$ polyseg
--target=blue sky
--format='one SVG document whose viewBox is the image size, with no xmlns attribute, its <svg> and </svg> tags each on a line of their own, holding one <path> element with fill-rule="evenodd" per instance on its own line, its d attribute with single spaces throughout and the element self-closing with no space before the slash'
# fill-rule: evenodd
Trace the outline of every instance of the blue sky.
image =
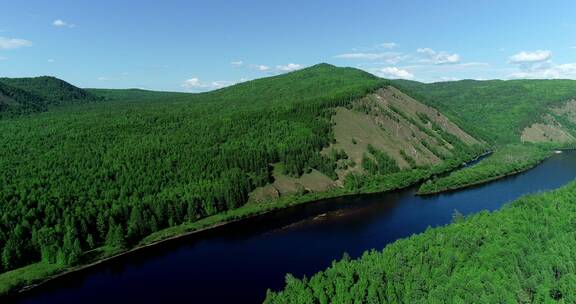
<svg viewBox="0 0 576 304">
<path fill-rule="evenodd" d="M 0 11 L 0 76 L 13 77 L 52 75 L 82 87 L 137 88 L 178 91 L 204 91 L 251 79 L 274 75 L 323 62 L 344 66 L 357 67 L 386 78 L 405 78 L 428 82 L 462 79 L 563 78 L 576 78 L 576 1 L 468 1 L 409 1 L 300 1 L 200 1 L 64 0 L 6 1 L 2 3 Z"/>
</svg>

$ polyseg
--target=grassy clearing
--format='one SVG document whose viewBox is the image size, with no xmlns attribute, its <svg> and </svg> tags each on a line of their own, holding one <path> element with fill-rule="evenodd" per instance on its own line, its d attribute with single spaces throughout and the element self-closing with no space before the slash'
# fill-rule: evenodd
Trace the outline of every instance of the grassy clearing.
<svg viewBox="0 0 576 304">
<path fill-rule="evenodd" d="M 572 143 L 576 141 L 576 138 L 572 135 L 559 123 L 550 115 L 546 115 L 544 119 L 546 123 L 535 123 L 530 126 L 525 128 L 522 132 L 521 137 L 521 142 L 538 143 L 548 142 L 567 143 Z"/>
<path fill-rule="evenodd" d="M 65 268 L 63 265 L 57 264 L 44 263 L 40 262 L 40 263 L 33 264 L 4 273 L 0 275 L 0 294 L 5 294 L 23 286 L 31 285 L 37 282 L 39 278 L 48 278 L 55 274 L 62 272 Z"/>
<path fill-rule="evenodd" d="M 330 149 L 343 150 L 355 164 L 360 164 L 370 145 L 384 152 L 395 160 L 400 168 L 413 168 L 418 166 L 435 165 L 459 152 L 454 150 L 455 145 L 481 145 L 482 143 L 470 136 L 436 110 L 421 103 L 392 87 L 385 87 L 376 92 L 354 102 L 350 108 L 337 108 L 332 120 L 334 124 L 333 131 L 336 143 L 331 144 Z M 363 171 L 358 168 L 347 168 L 346 173 Z"/>
</svg>

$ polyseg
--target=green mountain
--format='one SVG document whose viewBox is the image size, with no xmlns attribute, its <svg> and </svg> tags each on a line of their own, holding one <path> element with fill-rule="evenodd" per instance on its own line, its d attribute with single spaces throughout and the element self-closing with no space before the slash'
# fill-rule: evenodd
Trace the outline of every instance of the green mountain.
<svg viewBox="0 0 576 304">
<path fill-rule="evenodd" d="M 212 92 L 197 94 L 152 92 L 140 90 L 88 90 L 89 95 L 76 94 L 68 90 L 41 94 L 44 99 L 59 100 L 69 91 L 71 98 L 96 95 L 108 101 L 101 103 L 82 103 L 52 108 L 42 115 L 0 121 L 0 205 L 2 216 L 0 227 L 1 272 L 18 268 L 23 274 L 0 275 L 0 293 L 24 283 L 31 268 L 37 278 L 88 260 L 87 251 L 100 253 L 96 258 L 109 255 L 149 240 L 179 233 L 204 225 L 281 207 L 285 204 L 344 194 L 391 189 L 407 185 L 454 166 L 481 153 L 484 144 L 461 129 L 440 112 L 413 99 L 391 86 L 389 82 L 359 70 L 322 64 L 287 74 L 246 82 Z M 40 94 L 38 87 L 30 85 L 27 90 Z M 25 86 L 14 80 L 11 85 Z"/>
<path fill-rule="evenodd" d="M 564 109 L 569 101 L 576 98 L 576 80 L 513 80 L 507 81 L 497 80 L 483 81 L 467 80 L 426 84 L 413 81 L 398 80 L 393 83 L 405 92 L 423 102 L 440 110 L 466 130 L 494 144 L 503 144 L 523 142 L 575 142 L 576 118 L 570 110 L 572 105 L 568 104 L 568 109 Z"/>
<path fill-rule="evenodd" d="M 0 117 L 5 116 L 10 116 L 45 111 L 46 107 L 45 100 L 42 98 L 23 90 L 6 85 L 0 82 Z"/>
<path fill-rule="evenodd" d="M 174 92 L 154 91 L 139 89 L 97 89 L 89 88 L 84 90 L 104 100 L 109 101 L 136 102 L 151 101 L 165 99 L 172 99 L 176 97 L 183 96 L 190 96 L 191 94 L 186 93 Z"/>
<path fill-rule="evenodd" d="M 42 112 L 47 110 L 49 106 L 68 104 L 91 102 L 102 99 L 93 94 L 54 77 L 42 76 L 44 77 L 26 78 L 0 78 L 0 115 L 9 116 Z"/>
<path fill-rule="evenodd" d="M 54 78 L 0 79 L 0 109 L 5 113 L 46 113 L 0 121 L 0 217 L 0 293 L 4 293 L 80 264 L 89 263 L 131 248 L 194 230 L 306 201 L 348 194 L 384 191 L 407 186 L 454 168 L 484 152 L 488 146 L 497 151 L 489 161 L 426 183 L 423 193 L 464 186 L 525 169 L 548 155 L 550 146 L 567 146 L 573 143 L 576 122 L 575 81 L 467 81 L 436 84 L 384 80 L 357 69 L 320 64 L 300 71 L 246 82 L 211 92 L 195 94 L 135 90 L 79 89 Z M 284 294 L 270 295 L 270 301 L 288 301 L 302 294 L 298 287 L 313 288 L 294 279 Z M 369 270 L 370 262 L 360 262 Z M 331 285 L 328 278 L 321 283 Z"/>
<path fill-rule="evenodd" d="M 456 215 L 453 224 L 433 229 L 387 246 L 384 250 L 365 252 L 361 258 L 354 260 L 344 259 L 309 278 L 298 279 L 288 275 L 285 288 L 279 292 L 269 292 L 265 303 L 330 303 L 334 302 L 391 303 L 556 303 L 570 303 L 576 301 L 573 295 L 572 257 L 565 255 L 575 247 L 571 223 L 576 184 L 573 183 L 557 191 L 525 197 L 494 213 L 481 213 L 465 218 Z M 487 181 L 531 167 L 550 155 L 550 147 L 573 147 L 576 143 L 576 81 L 568 80 L 461 81 L 426 84 L 410 81 L 392 81 L 401 91 L 439 110 L 471 134 L 488 142 L 496 152 L 478 164 L 426 182 L 420 187 L 420 193 L 433 193 L 467 186 Z"/>
<path fill-rule="evenodd" d="M 489 159 L 477 165 L 425 183 L 420 189 L 421 194 L 438 192 L 470 186 L 522 171 L 535 165 L 550 155 L 550 147 L 576 147 L 576 80 L 518 80 L 504 81 L 500 80 L 482 81 L 468 80 L 426 84 L 412 81 L 398 80 L 393 83 L 408 94 L 441 111 L 468 132 L 488 142 L 494 151 L 494 155 Z"/>
</svg>

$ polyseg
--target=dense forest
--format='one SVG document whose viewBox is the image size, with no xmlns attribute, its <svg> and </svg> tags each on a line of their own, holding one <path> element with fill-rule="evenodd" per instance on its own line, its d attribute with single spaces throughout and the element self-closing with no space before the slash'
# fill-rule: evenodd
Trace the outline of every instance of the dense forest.
<svg viewBox="0 0 576 304">
<path fill-rule="evenodd" d="M 329 157 L 318 153 L 332 141 L 330 118 L 334 107 L 344 105 L 384 85 L 385 81 L 359 70 L 320 65 L 302 71 L 240 84 L 232 87 L 204 94 L 157 94 L 158 98 L 142 99 L 145 91 L 103 91 L 106 102 L 56 108 L 40 115 L 9 119 L 0 121 L 0 140 L 3 144 L 0 154 L 0 273 L 39 261 L 52 264 L 71 265 L 80 262 L 84 252 L 102 246 L 111 251 L 132 246 L 145 236 L 166 227 L 196 220 L 244 205 L 250 191 L 271 181 L 271 163 L 283 163 L 287 175 L 298 176 L 311 168 L 324 171 L 327 176 L 334 176 L 334 166 Z M 36 85 L 26 90 L 54 101 L 77 96 L 68 91 L 56 92 L 48 85 L 44 93 Z M 25 88 L 18 80 L 13 84 Z"/>
<path fill-rule="evenodd" d="M 0 291 L 4 292 L 70 266 L 93 260 L 96 252 L 106 256 L 161 238 L 174 231 L 204 225 L 226 218 L 226 213 L 241 207 L 248 212 L 273 208 L 247 204 L 251 191 L 274 182 L 273 164 L 278 165 L 285 176 L 296 178 L 315 170 L 332 179 L 337 178 L 343 163 L 350 163 L 344 151 L 328 150 L 336 141 L 333 131 L 336 108 L 354 110 L 354 102 L 392 83 L 356 69 L 320 64 L 297 72 L 246 82 L 208 93 L 194 94 L 132 90 L 80 89 L 55 78 L 0 79 L 0 160 Z M 439 157 L 435 165 L 417 165 L 415 159 L 402 149 L 400 156 L 409 167 L 401 167 L 390 154 L 369 144 L 357 165 L 360 170 L 351 170 L 343 179 L 343 185 L 326 196 L 387 190 L 410 185 L 451 169 L 485 151 L 483 145 L 468 145 L 420 112 L 414 119 L 391 105 L 391 111 L 446 147 L 451 147 L 449 155 L 427 141 L 421 141 L 422 148 Z M 500 141 L 514 142 L 515 131 L 524 123 L 509 121 L 504 126 L 513 131 L 500 138 L 500 126 L 482 129 L 466 115 L 454 115 L 455 108 L 438 103 L 435 98 L 424 96 L 427 103 L 449 112 L 466 127 L 498 147 Z M 480 178 L 500 165 L 487 162 L 453 177 L 447 176 L 448 186 Z M 409 93 L 417 97 L 423 84 L 400 82 Z M 283 198 L 282 203 L 320 198 L 323 194 L 311 194 L 303 199 L 295 196 Z M 570 91 L 560 82 L 555 98 L 568 95 Z M 427 185 L 438 185 L 445 179 L 437 179 Z M 478 114 L 483 111 L 471 107 L 466 109 Z M 527 118 L 524 107 L 518 117 Z M 544 150 L 538 148 L 539 153 L 529 155 L 543 155 Z M 491 108 L 485 114 L 492 115 Z"/>
<path fill-rule="evenodd" d="M 0 119 L 5 118 L 14 117 L 26 114 L 32 114 L 47 111 L 50 107 L 62 105 L 102 101 L 104 98 L 95 95 L 88 91 L 76 87 L 66 82 L 56 78 L 47 76 L 27 78 L 0 78 Z"/>
<path fill-rule="evenodd" d="M 14 87 L 12 87 L 0 82 L 0 119 L 10 117 L 26 114 L 42 112 L 47 110 L 47 105 L 44 99 L 28 92 Z"/>
<path fill-rule="evenodd" d="M 278 292 L 268 292 L 266 303 L 572 303 L 576 302 L 576 296 L 573 291 L 576 281 L 574 224 L 573 215 L 576 211 L 576 182 L 556 191 L 524 197 L 496 212 L 483 212 L 464 218 L 461 214 L 455 213 L 452 225 L 430 229 L 423 233 L 393 243 L 381 251 L 372 250 L 363 254 L 361 258 L 353 260 L 346 256 L 327 269 L 309 278 L 298 279 L 287 274 L 285 290 Z"/>
<path fill-rule="evenodd" d="M 413 81 L 398 80 L 393 83 L 406 93 L 419 100 L 438 109 L 467 131 L 491 143 L 497 145 L 520 142 L 520 135 L 523 129 L 532 123 L 542 119 L 542 114 L 548 112 L 550 107 L 560 105 L 572 98 L 576 98 L 576 80 L 511 80 L 507 81 L 499 80 L 481 81 L 467 80 L 426 84 Z"/>
<path fill-rule="evenodd" d="M 576 245 L 573 236 L 571 215 L 574 210 L 573 202 L 576 197 L 576 183 L 559 190 L 522 198 L 494 214 L 483 212 L 465 218 L 456 211 L 452 225 L 432 229 L 407 239 L 397 241 L 380 251 L 367 251 L 360 259 L 352 260 L 347 256 L 310 278 L 296 278 L 288 274 L 286 278 L 286 287 L 280 291 L 269 291 L 265 303 L 272 303 L 517 303 L 576 302 L 572 290 L 575 283 L 571 252 Z M 431 193 L 464 187 L 530 168 L 549 156 L 552 148 L 573 146 L 573 141 L 548 141 L 536 144 L 520 143 L 523 130 L 535 123 L 547 123 L 545 113 L 554 118 L 553 127 L 561 127 L 569 133 L 565 138 L 576 135 L 573 118 L 565 115 L 571 111 L 562 109 L 570 99 L 576 97 L 576 82 L 568 80 L 466 81 L 427 84 L 401 80 L 392 82 L 409 95 L 440 110 L 466 130 L 490 143 L 495 152 L 491 156 L 472 166 L 445 176 L 437 176 L 422 184 L 419 193 Z"/>
</svg>

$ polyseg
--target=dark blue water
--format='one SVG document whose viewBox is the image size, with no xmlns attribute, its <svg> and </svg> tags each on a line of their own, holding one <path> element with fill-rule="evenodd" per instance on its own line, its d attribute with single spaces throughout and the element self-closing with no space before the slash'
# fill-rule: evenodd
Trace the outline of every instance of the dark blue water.
<svg viewBox="0 0 576 304">
<path fill-rule="evenodd" d="M 263 300 L 267 288 L 279 289 L 283 286 L 285 273 L 291 273 L 299 277 L 312 274 L 329 266 L 332 260 L 341 258 L 345 251 L 355 258 L 365 250 L 373 248 L 381 249 L 388 243 L 423 231 L 430 226 L 444 225 L 450 222 L 454 209 L 466 214 L 486 210 L 496 210 L 507 202 L 525 194 L 557 188 L 576 178 L 576 152 L 569 151 L 552 157 L 530 171 L 484 185 L 455 192 L 426 197 L 414 196 L 415 188 L 391 193 L 358 196 L 326 200 L 300 206 L 175 241 L 136 253 L 88 270 L 61 278 L 28 293 L 21 299 L 22 303 L 188 303 L 257 303 Z"/>
</svg>

